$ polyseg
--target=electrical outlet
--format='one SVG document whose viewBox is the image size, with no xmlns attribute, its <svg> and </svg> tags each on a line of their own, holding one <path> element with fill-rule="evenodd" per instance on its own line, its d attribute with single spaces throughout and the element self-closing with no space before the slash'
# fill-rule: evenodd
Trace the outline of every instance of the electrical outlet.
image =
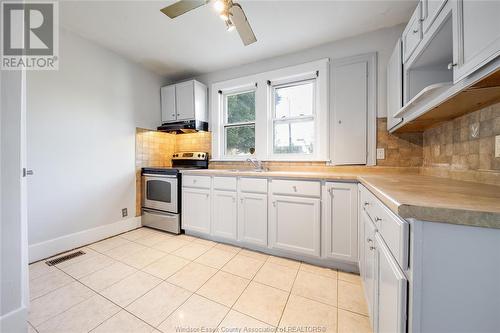
<svg viewBox="0 0 500 333">
<path fill-rule="evenodd" d="M 128 212 L 127 208 L 123 208 L 122 211 L 122 217 L 127 217 L 128 216 Z"/>
<path fill-rule="evenodd" d="M 500 158 L 500 135 L 497 135 L 495 138 L 495 156 L 496 158 Z"/>
<path fill-rule="evenodd" d="M 376 156 L 377 160 L 381 160 L 385 159 L 385 149 L 383 148 L 377 148 L 376 151 Z"/>
</svg>

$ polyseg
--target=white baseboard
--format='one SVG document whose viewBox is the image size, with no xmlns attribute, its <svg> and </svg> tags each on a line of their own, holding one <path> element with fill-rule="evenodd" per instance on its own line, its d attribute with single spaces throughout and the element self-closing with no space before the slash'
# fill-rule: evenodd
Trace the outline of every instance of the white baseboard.
<svg viewBox="0 0 500 333">
<path fill-rule="evenodd" d="M 56 254 L 63 252 L 95 242 L 105 238 L 109 237 L 137 228 L 141 226 L 141 217 L 133 217 L 131 218 L 113 223 L 67 235 L 46 241 L 40 242 L 29 246 L 29 261 L 30 263 L 47 258 Z"/>
<path fill-rule="evenodd" d="M 12 311 L 0 317 L 0 332 L 16 332 L 22 333 L 27 332 L 27 309 L 23 306 Z"/>
</svg>

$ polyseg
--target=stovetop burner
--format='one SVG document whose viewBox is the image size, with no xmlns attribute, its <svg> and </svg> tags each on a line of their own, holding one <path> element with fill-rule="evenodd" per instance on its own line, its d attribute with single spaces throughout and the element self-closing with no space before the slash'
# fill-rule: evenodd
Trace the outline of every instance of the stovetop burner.
<svg viewBox="0 0 500 333">
<path fill-rule="evenodd" d="M 172 160 L 172 167 L 146 167 L 142 168 L 142 174 L 177 175 L 181 170 L 194 169 L 208 169 L 208 153 L 204 152 L 186 152 L 178 153 L 173 153 Z"/>
</svg>

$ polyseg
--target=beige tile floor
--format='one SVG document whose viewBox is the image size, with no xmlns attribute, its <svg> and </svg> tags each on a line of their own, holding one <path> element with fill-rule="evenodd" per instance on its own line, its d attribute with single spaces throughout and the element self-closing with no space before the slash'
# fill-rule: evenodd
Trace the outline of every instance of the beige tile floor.
<svg viewBox="0 0 500 333">
<path fill-rule="evenodd" d="M 83 247 L 84 255 L 51 267 L 43 261 L 30 265 L 30 287 L 31 307 L 29 317 L 29 332 L 101 332 L 105 333 L 138 332 L 180 332 L 178 328 L 194 331 L 198 329 L 236 332 L 235 328 L 249 328 L 272 332 L 282 328 L 317 327 L 326 332 L 371 332 L 359 276 L 303 263 L 184 235 L 175 236 L 147 228 L 139 229 Z"/>
</svg>

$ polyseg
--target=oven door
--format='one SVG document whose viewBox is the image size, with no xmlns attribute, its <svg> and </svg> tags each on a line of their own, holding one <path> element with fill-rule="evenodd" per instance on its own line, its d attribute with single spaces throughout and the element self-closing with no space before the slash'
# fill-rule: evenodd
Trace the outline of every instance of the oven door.
<svg viewBox="0 0 500 333">
<path fill-rule="evenodd" d="M 172 175 L 147 175 L 143 175 L 143 207 L 174 213 L 178 213 L 179 208 L 178 201 L 178 180 L 176 176 Z"/>
</svg>

